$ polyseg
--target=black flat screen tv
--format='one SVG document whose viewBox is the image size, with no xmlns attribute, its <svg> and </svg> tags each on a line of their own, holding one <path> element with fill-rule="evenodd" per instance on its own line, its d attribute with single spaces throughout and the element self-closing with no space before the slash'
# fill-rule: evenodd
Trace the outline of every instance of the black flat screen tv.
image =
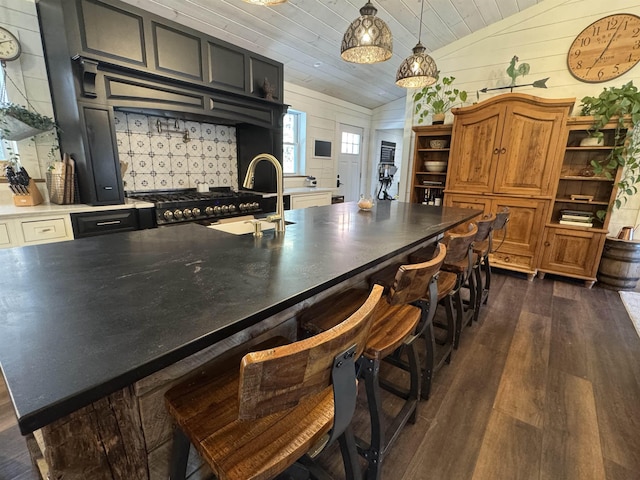
<svg viewBox="0 0 640 480">
<path fill-rule="evenodd" d="M 316 158 L 331 158 L 331 153 L 332 145 L 330 141 L 318 140 L 314 140 L 314 151 L 313 156 Z"/>
</svg>

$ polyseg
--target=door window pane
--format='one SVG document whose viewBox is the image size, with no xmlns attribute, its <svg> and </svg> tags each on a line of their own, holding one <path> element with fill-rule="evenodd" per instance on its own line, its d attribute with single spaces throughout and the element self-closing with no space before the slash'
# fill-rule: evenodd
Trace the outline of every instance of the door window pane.
<svg viewBox="0 0 640 480">
<path fill-rule="evenodd" d="M 360 135 L 352 133 L 342 132 L 341 153 L 346 154 L 352 154 L 356 155 L 359 154 L 360 148 Z"/>
</svg>

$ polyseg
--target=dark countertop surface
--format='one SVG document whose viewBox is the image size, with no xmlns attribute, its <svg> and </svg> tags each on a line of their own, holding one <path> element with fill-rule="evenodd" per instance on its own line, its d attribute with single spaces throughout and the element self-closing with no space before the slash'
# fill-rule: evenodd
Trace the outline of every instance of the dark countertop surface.
<svg viewBox="0 0 640 480">
<path fill-rule="evenodd" d="M 359 211 L 355 202 L 285 212 L 287 221 L 294 222 L 282 236 L 269 229 L 261 239 L 249 235 L 237 236 L 190 224 L 94 237 L 67 242 L 0 250 L 3 274 L 0 279 L 0 364 L 24 435 L 198 351 L 427 240 L 479 213 L 473 210 L 424 206 L 397 202 L 379 202 L 371 212 Z"/>
</svg>

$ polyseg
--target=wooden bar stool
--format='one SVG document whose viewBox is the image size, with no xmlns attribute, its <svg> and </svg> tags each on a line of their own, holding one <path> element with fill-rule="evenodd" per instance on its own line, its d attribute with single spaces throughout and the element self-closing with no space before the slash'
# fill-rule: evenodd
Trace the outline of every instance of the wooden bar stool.
<svg viewBox="0 0 640 480">
<path fill-rule="evenodd" d="M 491 276 L 488 272 L 489 266 L 490 240 L 491 231 L 496 219 L 496 215 L 492 213 L 482 217 L 477 223 L 478 229 L 473 241 L 473 252 L 475 262 L 473 266 L 473 275 L 475 276 L 476 296 L 476 300 L 474 312 L 474 321 L 478 321 L 480 309 L 482 304 L 487 298 L 488 292 L 486 285 L 487 279 Z M 483 269 L 485 273 L 484 280 L 482 273 Z"/>
<path fill-rule="evenodd" d="M 440 369 L 444 363 L 450 363 L 455 333 L 455 321 L 453 304 L 449 295 L 456 283 L 456 275 L 446 272 L 436 271 L 429 284 L 425 297 L 412 304 L 422 309 L 421 319 L 416 336 L 422 338 L 425 342 L 424 361 L 421 367 L 422 375 L 421 397 L 425 400 L 429 398 L 434 373 Z M 452 327 L 447 330 L 447 339 L 441 343 L 441 348 L 436 348 L 433 319 L 439 302 L 444 304 Z M 388 266 L 376 272 L 369 277 L 370 284 L 379 284 L 388 289 L 394 284 L 398 270 L 403 264 L 397 263 Z M 439 269 L 446 256 L 447 249 L 443 243 L 429 246 L 432 252 L 429 259 L 424 259 L 425 262 L 429 262 Z M 395 355 L 386 359 L 389 363 L 408 371 L 410 366 Z"/>
<path fill-rule="evenodd" d="M 433 284 L 432 280 L 444 258 L 445 254 L 444 249 L 441 255 L 433 261 L 415 265 L 403 265 L 398 269 L 392 286 L 388 290 L 385 300 L 380 301 L 363 355 L 361 375 L 364 376 L 368 407 L 371 422 L 369 442 L 358 438 L 358 451 L 368 462 L 366 477 L 370 479 L 379 479 L 384 458 L 406 423 L 415 421 L 420 394 L 421 371 L 416 346 L 417 333 L 416 328 L 423 316 L 423 309 L 411 304 L 425 298 L 427 289 Z M 335 321 L 336 312 L 349 312 L 361 301 L 367 290 L 353 289 L 327 298 L 303 311 L 299 317 L 301 330 L 313 334 L 329 329 Z M 409 386 L 408 391 L 381 381 L 379 374 L 381 361 L 387 358 L 402 347 L 407 354 L 409 369 Z M 381 387 L 406 399 L 400 411 L 392 421 L 385 425 L 382 408 Z"/>
<path fill-rule="evenodd" d="M 449 294 L 454 306 L 456 316 L 452 319 L 447 314 L 448 322 L 446 329 L 450 332 L 453 322 L 455 330 L 453 348 L 457 350 L 463 326 L 468 324 L 473 318 L 477 301 L 476 296 L 475 278 L 472 274 L 473 266 L 475 262 L 472 249 L 473 241 L 478 229 L 476 223 L 469 223 L 455 229 L 447 231 L 442 241 L 447 247 L 447 253 L 443 264 L 441 268 L 442 272 L 453 273 L 456 278 L 455 283 Z M 424 261 L 432 255 L 432 250 L 427 247 L 413 253 L 409 256 L 410 262 L 419 262 Z M 466 284 L 469 288 L 470 300 L 465 304 L 462 299 L 461 290 Z"/>
<path fill-rule="evenodd" d="M 270 479 L 285 471 L 295 479 L 311 460 L 304 455 L 312 450 L 317 452 L 337 438 L 340 442 L 347 478 L 360 478 L 361 473 L 352 433 L 349 426 L 355 407 L 357 392 L 355 362 L 363 350 L 384 288 L 375 285 L 351 315 L 334 319 L 335 326 L 313 337 L 293 343 L 281 345 L 287 339 L 277 339 L 264 345 L 264 350 L 253 352 L 216 364 L 165 393 L 166 406 L 177 424 L 174 434 L 174 454 L 170 480 L 184 480 L 189 447 L 191 442 L 219 479 Z"/>
<path fill-rule="evenodd" d="M 489 240 L 489 254 L 494 253 L 499 250 L 499 249 L 506 238 L 507 232 L 507 227 L 510 217 L 510 210 L 508 207 L 504 207 L 501 211 L 496 213 L 496 217 L 490 231 Z M 487 304 L 491 281 L 490 255 L 487 255 L 484 260 L 485 280 L 483 295 L 483 303 Z M 495 246 L 494 232 L 502 231 L 501 239 L 499 245 Z"/>
</svg>

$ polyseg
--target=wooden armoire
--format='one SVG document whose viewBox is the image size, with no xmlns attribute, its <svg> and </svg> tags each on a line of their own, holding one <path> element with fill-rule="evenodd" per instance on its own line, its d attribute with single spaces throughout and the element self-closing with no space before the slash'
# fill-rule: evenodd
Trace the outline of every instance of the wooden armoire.
<svg viewBox="0 0 640 480">
<path fill-rule="evenodd" d="M 545 99 L 525 94 L 511 93 L 500 95 L 475 105 L 451 110 L 455 116 L 452 135 L 444 204 L 448 206 L 471 207 L 481 209 L 486 213 L 499 211 L 508 206 L 511 213 L 504 242 L 502 232 L 494 233 L 495 242 L 499 249 L 492 256 L 492 265 L 503 268 L 526 273 L 531 280 L 536 274 L 546 220 L 549 216 L 558 182 L 565 147 L 567 119 L 575 102 L 575 98 L 561 99 Z"/>
</svg>

